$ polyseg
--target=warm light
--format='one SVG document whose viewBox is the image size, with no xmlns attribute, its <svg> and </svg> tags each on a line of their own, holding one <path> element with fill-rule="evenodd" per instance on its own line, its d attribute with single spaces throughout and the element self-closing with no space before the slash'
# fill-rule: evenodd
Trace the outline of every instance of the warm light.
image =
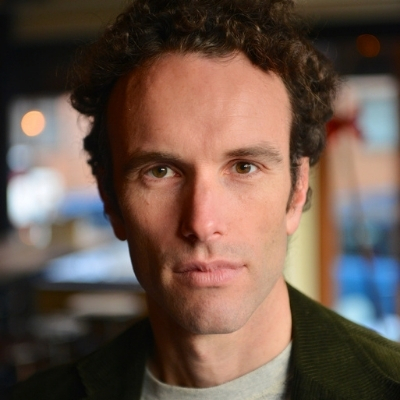
<svg viewBox="0 0 400 400">
<path fill-rule="evenodd" d="M 26 135 L 31 137 L 36 136 L 43 132 L 44 128 L 45 128 L 46 122 L 44 115 L 39 111 L 31 111 L 26 113 L 23 117 L 21 121 L 21 126 L 22 130 Z"/>
<path fill-rule="evenodd" d="M 375 57 L 379 54 L 381 46 L 379 41 L 375 36 L 368 34 L 365 34 L 358 36 L 356 42 L 358 51 L 362 56 L 370 58 Z"/>
</svg>

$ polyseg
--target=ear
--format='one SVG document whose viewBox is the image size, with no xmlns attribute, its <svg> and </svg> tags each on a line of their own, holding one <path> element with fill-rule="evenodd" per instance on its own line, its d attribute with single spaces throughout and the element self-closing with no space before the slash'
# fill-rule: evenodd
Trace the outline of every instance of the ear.
<svg viewBox="0 0 400 400">
<path fill-rule="evenodd" d="M 304 205 L 307 199 L 307 194 L 309 186 L 309 158 L 303 157 L 300 162 L 297 180 L 288 209 L 286 217 L 286 230 L 288 235 L 292 235 L 297 229 L 300 223 Z"/>
<path fill-rule="evenodd" d="M 110 222 L 113 229 L 115 235 L 119 240 L 123 241 L 127 239 L 123 217 L 122 216 L 118 205 L 115 199 L 111 198 L 111 195 L 104 188 L 104 186 L 99 177 L 96 178 L 100 197 L 101 197 L 104 207 L 104 212 L 107 216 Z"/>
</svg>

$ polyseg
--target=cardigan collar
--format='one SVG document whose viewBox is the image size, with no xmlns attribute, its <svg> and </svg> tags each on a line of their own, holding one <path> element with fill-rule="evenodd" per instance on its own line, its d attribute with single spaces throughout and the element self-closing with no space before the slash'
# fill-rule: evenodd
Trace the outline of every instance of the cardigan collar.
<svg viewBox="0 0 400 400">
<path fill-rule="evenodd" d="M 149 321 L 146 319 L 134 325 L 107 345 L 80 361 L 77 366 L 78 370 L 87 393 L 86 400 L 105 400 L 114 399 L 139 400 L 141 391 L 147 356 L 153 340 Z"/>
<path fill-rule="evenodd" d="M 327 399 L 346 399 L 367 400 L 381 398 L 382 393 L 387 393 L 385 399 L 400 399 L 400 362 L 394 358 L 397 349 L 396 357 L 400 357 L 400 347 L 367 330 L 356 325 L 310 299 L 288 285 L 293 324 L 293 345 L 291 359 L 292 391 L 296 400 Z M 367 354 L 364 345 L 370 350 Z M 387 361 L 393 356 L 393 362 Z M 374 354 L 382 358 L 374 358 Z"/>
<path fill-rule="evenodd" d="M 392 372 L 396 367 L 387 361 L 396 351 L 400 358 L 400 348 L 394 345 L 388 348 L 388 342 L 376 335 L 366 334 L 366 330 L 340 317 L 331 311 L 316 303 L 288 285 L 293 323 L 293 342 L 291 358 L 291 398 L 298 400 L 310 400 L 314 399 L 335 400 L 343 399 L 366 400 L 380 398 L 383 388 L 388 395 L 385 399 L 400 400 L 400 363 L 396 361 L 397 368 L 396 377 Z M 135 400 L 139 400 L 140 396 L 147 356 L 154 340 L 149 322 L 147 319 L 130 328 L 116 339 L 78 363 L 78 370 L 87 392 L 87 400 L 104 400 L 112 398 Z M 363 344 L 375 350 L 376 359 L 364 351 Z M 378 363 L 380 356 L 385 363 Z"/>
</svg>

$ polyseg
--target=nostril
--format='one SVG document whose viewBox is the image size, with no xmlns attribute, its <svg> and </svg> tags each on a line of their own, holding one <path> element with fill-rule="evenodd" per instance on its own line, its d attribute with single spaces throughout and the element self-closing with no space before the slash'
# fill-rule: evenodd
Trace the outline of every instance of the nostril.
<svg viewBox="0 0 400 400">
<path fill-rule="evenodd" d="M 198 237 L 195 234 L 191 233 L 187 235 L 184 235 L 184 236 L 189 243 L 193 244 L 199 241 Z"/>
</svg>

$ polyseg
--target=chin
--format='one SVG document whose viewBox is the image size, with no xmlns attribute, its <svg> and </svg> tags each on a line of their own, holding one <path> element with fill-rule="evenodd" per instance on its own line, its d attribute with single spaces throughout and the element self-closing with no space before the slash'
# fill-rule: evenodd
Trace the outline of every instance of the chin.
<svg viewBox="0 0 400 400">
<path fill-rule="evenodd" d="M 179 326 L 188 332 L 199 335 L 225 334 L 229 334 L 239 330 L 246 325 L 252 314 L 252 312 L 245 312 L 248 310 L 238 309 L 230 309 L 225 306 L 220 307 L 216 307 L 213 309 L 204 309 L 204 307 L 183 310 L 174 316 L 173 318 Z"/>
<path fill-rule="evenodd" d="M 177 296 L 178 290 L 158 291 L 148 296 L 149 315 L 158 320 L 163 324 L 173 323 L 177 328 L 192 334 L 203 335 L 229 334 L 240 330 L 248 324 L 256 312 L 261 310 L 260 308 L 266 299 L 268 292 L 267 290 L 259 291 L 252 289 L 241 290 L 241 288 L 236 287 L 223 290 L 193 290 L 181 291 Z"/>
</svg>

